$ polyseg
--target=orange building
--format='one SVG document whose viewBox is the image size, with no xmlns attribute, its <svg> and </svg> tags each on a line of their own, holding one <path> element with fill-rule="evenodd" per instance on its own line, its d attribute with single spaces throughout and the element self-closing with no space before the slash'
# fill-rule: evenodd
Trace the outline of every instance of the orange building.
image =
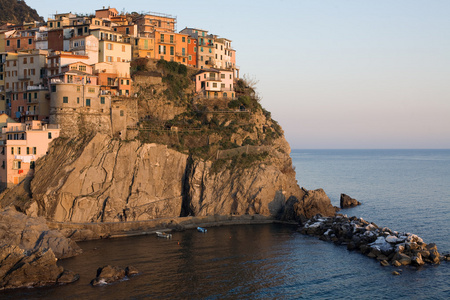
<svg viewBox="0 0 450 300">
<path fill-rule="evenodd" d="M 188 63 L 188 43 L 187 43 L 189 36 L 186 34 L 175 33 L 175 39 L 176 43 L 175 50 L 175 61 L 182 64 L 187 65 Z"/>
<path fill-rule="evenodd" d="M 133 20 L 138 27 L 138 32 L 140 36 L 145 37 L 150 37 L 156 31 L 175 32 L 176 28 L 176 21 L 177 23 L 176 17 L 171 16 L 166 14 L 152 13 L 139 16 Z"/>
<path fill-rule="evenodd" d="M 188 36 L 187 43 L 187 52 L 188 56 L 187 63 L 188 65 L 196 68 L 197 66 L 197 39 L 189 37 Z"/>
<path fill-rule="evenodd" d="M 5 48 L 6 52 L 15 52 L 19 50 L 32 50 L 36 48 L 35 41 L 35 37 L 37 28 L 35 29 L 18 31 L 14 31 L 13 33 L 8 36 L 5 35 L 5 43 L 6 41 Z"/>
<path fill-rule="evenodd" d="M 103 7 L 103 9 L 100 9 L 95 11 L 95 17 L 98 18 L 104 18 L 109 19 L 113 17 L 117 17 L 118 15 L 118 11 L 114 8 L 107 8 Z"/>
</svg>

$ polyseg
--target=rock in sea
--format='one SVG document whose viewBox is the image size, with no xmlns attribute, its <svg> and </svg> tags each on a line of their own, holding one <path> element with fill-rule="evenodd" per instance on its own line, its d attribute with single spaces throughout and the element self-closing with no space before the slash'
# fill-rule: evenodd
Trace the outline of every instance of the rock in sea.
<svg viewBox="0 0 450 300">
<path fill-rule="evenodd" d="M 358 205 L 361 205 L 361 203 L 355 199 L 345 194 L 341 194 L 340 199 L 340 208 L 345 208 L 354 207 Z"/>
</svg>

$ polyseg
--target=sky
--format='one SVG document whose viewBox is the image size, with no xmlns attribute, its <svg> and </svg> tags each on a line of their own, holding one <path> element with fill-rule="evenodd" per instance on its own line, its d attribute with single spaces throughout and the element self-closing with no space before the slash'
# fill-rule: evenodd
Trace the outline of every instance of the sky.
<svg viewBox="0 0 450 300">
<path fill-rule="evenodd" d="M 258 81 L 257 88 L 262 104 L 283 127 L 287 139 L 293 149 L 361 149 L 450 148 L 450 5 L 450 1 L 446 0 L 265 0 L 253 1 L 173 0 L 95 1 L 80 0 L 75 1 L 26 0 L 27 4 L 34 8 L 46 19 L 57 12 L 90 13 L 104 6 L 114 7 L 119 11 L 153 12 L 166 13 L 177 17 L 177 30 L 187 27 L 200 28 L 233 41 L 232 45 L 237 51 L 237 63 L 240 67 L 240 74 Z"/>
</svg>

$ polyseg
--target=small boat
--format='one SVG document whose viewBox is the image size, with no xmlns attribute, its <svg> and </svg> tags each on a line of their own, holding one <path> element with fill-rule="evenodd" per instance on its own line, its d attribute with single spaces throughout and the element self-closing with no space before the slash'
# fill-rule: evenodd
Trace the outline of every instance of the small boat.
<svg viewBox="0 0 450 300">
<path fill-rule="evenodd" d="M 207 231 L 207 229 L 206 228 L 198 227 L 197 226 L 197 231 L 202 233 L 206 233 Z"/>
<path fill-rule="evenodd" d="M 162 238 L 168 238 L 166 239 L 172 238 L 172 234 L 169 234 L 165 232 L 161 232 L 157 231 L 156 233 L 157 237 Z"/>
</svg>

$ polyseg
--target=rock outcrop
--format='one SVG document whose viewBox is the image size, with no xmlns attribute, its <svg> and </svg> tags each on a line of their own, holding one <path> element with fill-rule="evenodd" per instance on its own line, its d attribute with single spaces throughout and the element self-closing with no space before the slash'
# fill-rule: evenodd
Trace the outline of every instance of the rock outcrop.
<svg viewBox="0 0 450 300">
<path fill-rule="evenodd" d="M 355 199 L 345 194 L 341 194 L 340 197 L 340 207 L 341 209 L 346 208 L 354 207 L 360 205 L 361 205 L 361 203 Z"/>
<path fill-rule="evenodd" d="M 43 159 L 38 161 L 34 179 L 31 181 L 29 191 L 22 184 L 1 199 L 2 206 L 14 205 L 31 216 L 43 216 L 49 221 L 78 223 L 138 221 L 169 217 L 190 216 L 258 214 L 278 218 L 289 216 L 305 220 L 315 214 L 334 215 L 335 211 L 323 190 L 309 191 L 299 188 L 289 155 L 290 149 L 284 138 L 274 144 L 269 156 L 263 160 L 244 167 L 235 166 L 231 167 L 215 168 L 211 160 L 194 159 L 192 156 L 170 149 L 166 145 L 143 143 L 138 141 L 119 141 L 102 134 L 97 134 L 89 141 L 81 141 L 62 139 L 58 140 Z"/>
<path fill-rule="evenodd" d="M 82 252 L 81 248 L 74 242 L 70 239 L 66 238 L 62 233 L 57 230 L 50 230 L 48 227 L 44 218 L 38 218 L 30 217 L 11 208 L 0 211 L 0 245 L 17 246 L 25 252 L 34 252 L 40 249 L 46 251 L 51 249 L 57 259 L 62 259 L 78 255 Z"/>
<path fill-rule="evenodd" d="M 78 275 L 70 271 L 64 269 L 56 264 L 58 258 L 70 257 L 78 254 L 82 251 L 76 244 L 69 239 L 65 238 L 59 231 L 53 230 L 49 230 L 43 218 L 35 218 L 29 217 L 12 209 L 8 209 L 0 212 L 0 289 L 6 289 L 24 287 L 34 287 L 50 285 L 70 283 L 79 279 Z"/>
<path fill-rule="evenodd" d="M 96 286 L 108 284 L 124 279 L 125 277 L 129 278 L 130 277 L 138 274 L 140 272 L 136 268 L 132 266 L 127 266 L 125 269 L 115 266 L 108 265 L 103 267 L 98 268 L 96 277 L 91 281 L 91 285 Z"/>
<path fill-rule="evenodd" d="M 354 217 L 348 218 L 347 216 L 339 215 L 327 218 L 320 215 L 316 215 L 305 223 L 301 230 L 303 234 L 318 236 L 322 240 L 331 241 L 337 244 L 342 244 L 347 245 L 347 250 L 357 250 L 369 257 L 379 260 L 381 265 L 385 266 L 392 265 L 398 267 L 404 265 L 422 266 L 427 263 L 432 264 L 440 264 L 441 257 L 434 243 L 427 244 L 423 242 L 423 239 L 414 234 L 393 231 L 387 227 L 381 228 L 360 218 Z"/>
</svg>

